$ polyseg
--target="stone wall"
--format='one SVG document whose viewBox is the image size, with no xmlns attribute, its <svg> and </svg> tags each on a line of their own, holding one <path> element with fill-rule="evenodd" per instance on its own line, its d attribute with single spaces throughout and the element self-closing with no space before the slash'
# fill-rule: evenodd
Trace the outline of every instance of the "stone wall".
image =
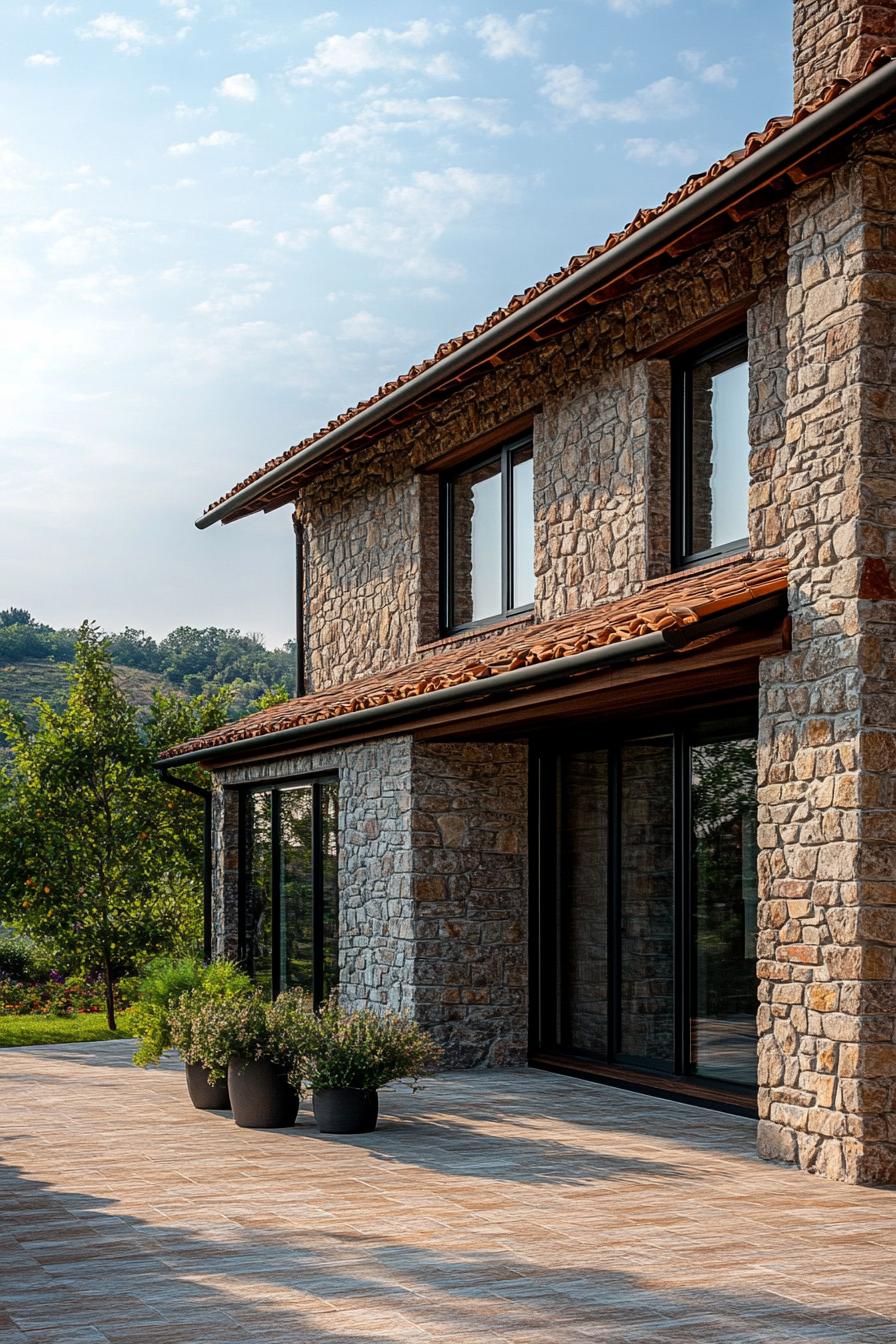
<svg viewBox="0 0 896 1344">
<path fill-rule="evenodd" d="M 755 375 L 751 396 L 756 408 L 751 424 L 758 469 L 769 472 L 781 419 L 774 404 L 785 376 L 783 342 L 786 215 L 778 206 L 722 240 L 686 257 L 627 297 L 600 307 L 589 319 L 456 392 L 424 416 L 338 464 L 304 487 L 296 507 L 305 531 L 307 673 L 310 690 L 413 661 L 422 645 L 438 645 L 438 492 L 436 476 L 419 469 L 528 412 L 533 414 L 535 519 L 536 621 L 634 591 L 647 579 L 669 571 L 669 360 L 649 357 L 650 350 L 749 296 L 752 303 L 748 321 Z"/>
<path fill-rule="evenodd" d="M 216 775 L 213 835 L 213 954 L 237 956 L 237 902 L 238 820 L 237 785 L 273 783 L 308 773 L 334 770 L 339 776 L 338 844 L 340 994 L 348 1005 L 410 1011 L 436 1035 L 451 1066 L 524 1063 L 527 1040 L 527 788 L 525 748 L 511 744 L 432 746 L 414 743 L 410 737 L 396 737 L 291 759 L 223 770 Z"/>
<path fill-rule="evenodd" d="M 759 798 L 760 1151 L 825 1175 L 857 1182 L 896 1181 L 896 788 L 896 697 L 892 677 L 896 612 L 896 404 L 894 400 L 896 139 L 879 134 L 831 179 L 803 187 L 791 200 L 786 442 L 770 483 L 790 564 L 793 652 L 765 664 L 760 699 Z"/>
<path fill-rule="evenodd" d="M 794 103 L 798 106 L 816 96 L 839 77 L 853 78 L 861 73 L 869 57 L 876 47 L 896 40 L 896 0 L 795 0 L 793 26 L 794 56 Z"/>
<path fill-rule="evenodd" d="M 528 818 L 527 753 L 523 745 L 512 743 L 419 744 L 413 752 L 412 889 L 416 927 L 415 993 L 418 1017 L 444 1045 L 448 1062 L 455 1066 L 524 1064 L 527 1049 L 528 917 L 527 836 Z"/>
</svg>

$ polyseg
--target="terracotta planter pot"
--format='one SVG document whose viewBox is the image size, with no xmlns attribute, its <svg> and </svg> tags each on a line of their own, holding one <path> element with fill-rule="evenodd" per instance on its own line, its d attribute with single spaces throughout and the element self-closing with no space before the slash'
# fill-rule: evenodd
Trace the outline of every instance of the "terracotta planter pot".
<svg viewBox="0 0 896 1344">
<path fill-rule="evenodd" d="M 318 1129 L 323 1133 L 344 1134 L 371 1132 L 376 1128 L 378 1117 L 378 1094 L 376 1090 L 355 1088 L 334 1088 L 314 1091 L 313 1108 Z"/>
<path fill-rule="evenodd" d="M 201 1110 L 212 1109 L 230 1110 L 230 1104 L 226 1079 L 214 1084 L 209 1081 L 207 1070 L 200 1064 L 185 1064 L 186 1083 L 189 1095 L 194 1107 Z"/>
<path fill-rule="evenodd" d="M 253 1128 L 280 1128 L 293 1126 L 300 1106 L 298 1096 L 288 1082 L 285 1070 L 266 1060 L 245 1061 L 234 1057 L 229 1062 L 227 1084 L 235 1123 L 240 1127 Z"/>
</svg>

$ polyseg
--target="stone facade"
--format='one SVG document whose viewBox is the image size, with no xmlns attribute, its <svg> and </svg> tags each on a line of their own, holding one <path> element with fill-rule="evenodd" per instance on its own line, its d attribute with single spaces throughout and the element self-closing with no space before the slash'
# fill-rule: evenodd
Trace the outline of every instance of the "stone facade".
<svg viewBox="0 0 896 1344">
<path fill-rule="evenodd" d="M 896 1181 L 896 788 L 896 695 L 892 679 L 896 601 L 892 556 L 896 555 L 896 406 L 893 389 L 896 213 L 896 138 L 878 134 L 833 177 L 801 189 L 791 200 L 786 441 L 771 479 L 772 499 L 791 564 L 792 653 L 765 665 L 760 703 L 759 799 L 760 893 L 760 1151 L 835 1177 L 861 1182 Z"/>
<path fill-rule="evenodd" d="M 896 41 L 896 2 L 892 0 L 798 0 L 794 7 L 793 37 L 794 41 L 794 95 L 795 107 L 807 102 L 840 77 L 857 77 L 876 47 Z"/>
<path fill-rule="evenodd" d="M 213 822 L 213 951 L 216 956 L 236 957 L 238 936 L 238 786 L 273 784 L 303 774 L 334 770 L 339 776 L 338 857 L 340 994 L 349 1007 L 370 1006 L 411 1012 L 434 1033 L 452 1066 L 519 1064 L 525 1061 L 527 1017 L 527 884 L 526 861 L 527 789 L 525 748 L 516 744 L 431 746 L 396 736 L 363 745 L 220 771 L 216 777 Z"/>
<path fill-rule="evenodd" d="M 670 561 L 669 360 L 644 357 L 649 351 L 741 301 L 747 309 L 753 386 L 755 449 L 770 454 L 781 426 L 777 407 L 785 374 L 781 326 L 785 319 L 786 213 L 778 207 L 645 283 L 635 294 L 598 308 L 590 319 L 466 387 L 422 417 L 342 461 L 303 487 L 295 508 L 304 525 L 306 672 L 309 691 L 413 661 L 421 646 L 438 647 L 438 479 L 424 468 L 450 452 L 530 411 L 534 416 L 536 620 L 549 619 L 608 597 L 634 594 L 645 580 L 668 571 Z"/>
</svg>

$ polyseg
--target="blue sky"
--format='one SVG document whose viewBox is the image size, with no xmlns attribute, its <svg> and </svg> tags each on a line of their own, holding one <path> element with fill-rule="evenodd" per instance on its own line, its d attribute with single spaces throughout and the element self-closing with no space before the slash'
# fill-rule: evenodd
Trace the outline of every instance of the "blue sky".
<svg viewBox="0 0 896 1344">
<path fill-rule="evenodd" d="M 7 1 L 0 17 L 0 230 L 0 395 L 0 606 L 23 605 L 56 626 L 92 617 L 111 629 L 135 624 L 159 636 L 179 623 L 233 625 L 279 642 L 292 632 L 292 540 L 289 510 L 198 533 L 192 519 L 237 480 L 613 229 L 790 106 L 789 5 L 777 0 L 567 0 L 546 8 L 344 4 L 332 10 L 278 0 L 65 0 Z"/>
</svg>

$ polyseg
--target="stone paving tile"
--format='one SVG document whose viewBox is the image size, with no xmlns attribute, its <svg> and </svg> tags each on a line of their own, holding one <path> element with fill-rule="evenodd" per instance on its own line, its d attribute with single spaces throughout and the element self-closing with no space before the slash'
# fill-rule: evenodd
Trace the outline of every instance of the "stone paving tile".
<svg viewBox="0 0 896 1344">
<path fill-rule="evenodd" d="M 175 1060 L 147 1074 L 130 1067 L 127 1042 L 0 1051 L 0 1344 L 427 1344 L 585 1344 L 592 1342 L 687 1344 L 896 1344 L 896 1192 L 836 1185 L 755 1159 L 751 1122 L 534 1071 L 446 1074 L 414 1096 L 396 1090 L 383 1094 L 383 1126 L 373 1135 L 330 1139 L 315 1132 L 307 1105 L 291 1131 L 238 1131 L 228 1116 L 192 1110 Z"/>
</svg>

